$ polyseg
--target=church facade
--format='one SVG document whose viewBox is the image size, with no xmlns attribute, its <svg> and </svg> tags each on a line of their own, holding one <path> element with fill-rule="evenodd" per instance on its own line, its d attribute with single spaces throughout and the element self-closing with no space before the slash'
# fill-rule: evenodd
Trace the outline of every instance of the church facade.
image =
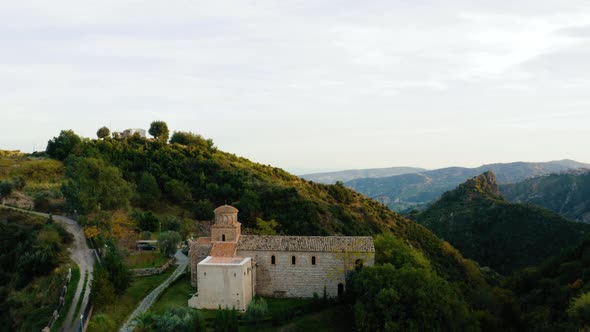
<svg viewBox="0 0 590 332">
<path fill-rule="evenodd" d="M 189 241 L 191 284 L 199 290 L 188 302 L 191 307 L 207 309 L 216 309 L 220 306 L 245 310 L 254 296 L 311 298 L 315 293 L 321 296 L 324 292 L 332 298 L 341 295 L 345 289 L 345 280 L 348 273 L 358 267 L 373 265 L 375 251 L 372 237 L 332 236 L 285 236 L 241 235 L 241 225 L 237 219 L 238 210 L 231 206 L 225 205 L 215 209 L 215 223 L 211 227 L 211 237 L 202 237 L 194 241 Z"/>
</svg>

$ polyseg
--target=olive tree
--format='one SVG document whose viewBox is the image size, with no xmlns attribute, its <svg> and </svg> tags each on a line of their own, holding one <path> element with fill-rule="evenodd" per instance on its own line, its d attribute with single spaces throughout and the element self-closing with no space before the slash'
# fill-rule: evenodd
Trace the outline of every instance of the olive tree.
<svg viewBox="0 0 590 332">
<path fill-rule="evenodd" d="M 102 126 L 104 127 L 99 128 L 96 134 L 99 139 L 103 139 L 109 136 L 110 134 L 110 130 L 106 126 Z"/>
<path fill-rule="evenodd" d="M 156 140 L 163 142 L 167 142 L 169 137 L 169 130 L 167 124 L 163 121 L 153 121 L 150 126 L 149 131 L 148 129 L 149 134 L 153 136 Z"/>
<path fill-rule="evenodd" d="M 173 256 L 176 251 L 176 245 L 181 241 L 181 237 L 179 233 L 174 231 L 165 231 L 167 232 L 162 232 L 158 238 L 158 241 L 162 254 L 167 257 Z"/>
</svg>

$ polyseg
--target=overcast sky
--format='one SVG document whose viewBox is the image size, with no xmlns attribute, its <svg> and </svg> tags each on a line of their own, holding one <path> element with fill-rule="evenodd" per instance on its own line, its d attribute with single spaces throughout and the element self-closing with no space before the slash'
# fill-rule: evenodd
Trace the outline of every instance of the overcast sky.
<svg viewBox="0 0 590 332">
<path fill-rule="evenodd" d="M 413 166 L 432 168 L 447 166 L 477 166 L 489 162 L 540 161 L 569 158 L 590 163 L 590 1 L 337 1 L 169 1 L 67 1 L 3 1 L 0 5 L 0 149 L 43 150 L 48 140 L 64 129 L 72 129 L 82 136 L 95 137 L 96 130 L 105 124 L 114 130 L 136 127 L 148 128 L 152 120 L 166 120 L 171 130 L 192 131 L 213 139 L 220 149 L 299 173 L 332 169 Z"/>
</svg>

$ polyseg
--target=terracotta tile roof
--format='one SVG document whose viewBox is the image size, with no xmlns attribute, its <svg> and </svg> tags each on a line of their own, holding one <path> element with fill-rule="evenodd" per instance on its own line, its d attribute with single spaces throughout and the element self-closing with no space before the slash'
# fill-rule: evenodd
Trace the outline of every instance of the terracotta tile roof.
<svg viewBox="0 0 590 332">
<path fill-rule="evenodd" d="M 325 237 L 317 236 L 276 236 L 254 235 L 241 235 L 237 245 L 237 250 L 258 251 L 280 251 L 303 252 L 375 252 L 372 236 L 329 236 Z"/>
<path fill-rule="evenodd" d="M 211 238 L 207 237 L 200 237 L 197 239 L 197 243 L 200 244 L 210 244 L 211 242 Z"/>
<path fill-rule="evenodd" d="M 214 243 L 210 253 L 209 255 L 215 257 L 231 257 L 235 256 L 236 251 L 237 243 L 227 242 L 217 242 L 219 243 Z"/>
</svg>

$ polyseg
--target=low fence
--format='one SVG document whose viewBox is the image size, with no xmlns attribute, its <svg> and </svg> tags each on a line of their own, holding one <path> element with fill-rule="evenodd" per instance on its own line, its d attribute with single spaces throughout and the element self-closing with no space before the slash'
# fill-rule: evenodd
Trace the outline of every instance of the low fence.
<svg viewBox="0 0 590 332">
<path fill-rule="evenodd" d="M 157 268 L 151 268 L 131 269 L 129 270 L 132 276 L 135 277 L 141 277 L 154 275 L 162 273 L 168 269 L 176 263 L 176 258 L 172 258 L 172 259 L 165 263 L 161 266 Z"/>
<path fill-rule="evenodd" d="M 61 288 L 59 300 L 58 304 L 49 320 L 48 324 L 46 326 L 42 331 L 43 332 L 50 331 L 53 326 L 53 325 L 59 318 L 59 313 L 60 311 L 63 307 L 65 303 L 65 299 L 67 291 L 67 289 L 72 277 L 72 273 L 71 268 L 69 268 L 67 277 L 66 278 L 63 287 Z"/>
</svg>

